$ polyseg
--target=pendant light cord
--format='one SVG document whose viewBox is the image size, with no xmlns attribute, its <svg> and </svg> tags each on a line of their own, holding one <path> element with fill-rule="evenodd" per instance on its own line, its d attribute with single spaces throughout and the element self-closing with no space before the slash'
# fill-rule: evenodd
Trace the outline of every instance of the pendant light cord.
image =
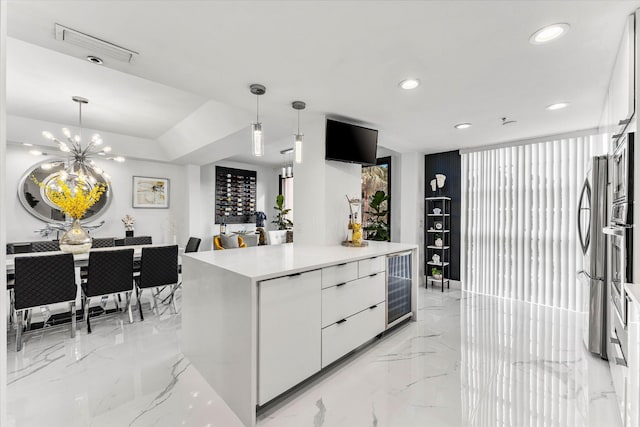
<svg viewBox="0 0 640 427">
<path fill-rule="evenodd" d="M 260 96 L 256 95 L 256 123 L 259 123 L 259 97 Z"/>
<path fill-rule="evenodd" d="M 297 110 L 297 135 L 300 135 L 299 125 L 300 123 L 300 110 Z"/>
</svg>

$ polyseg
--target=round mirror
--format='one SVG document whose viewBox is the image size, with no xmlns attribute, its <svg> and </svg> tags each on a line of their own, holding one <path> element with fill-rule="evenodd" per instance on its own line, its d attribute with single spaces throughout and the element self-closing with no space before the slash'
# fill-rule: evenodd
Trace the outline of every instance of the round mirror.
<svg viewBox="0 0 640 427">
<path fill-rule="evenodd" d="M 66 178 L 66 164 L 64 160 L 54 159 L 41 162 L 33 166 L 25 172 L 18 185 L 18 196 L 24 208 L 33 216 L 45 222 L 66 223 L 66 217 L 46 195 L 45 189 L 34 182 L 33 178 L 48 187 L 53 187 L 57 186 L 56 178 L 61 177 Z M 103 172 L 99 173 L 93 168 L 85 168 L 86 173 L 94 184 L 101 183 L 106 185 L 107 189 L 101 197 L 86 213 L 80 222 L 85 223 L 95 220 L 108 209 L 111 198 L 111 186 L 107 176 Z"/>
</svg>

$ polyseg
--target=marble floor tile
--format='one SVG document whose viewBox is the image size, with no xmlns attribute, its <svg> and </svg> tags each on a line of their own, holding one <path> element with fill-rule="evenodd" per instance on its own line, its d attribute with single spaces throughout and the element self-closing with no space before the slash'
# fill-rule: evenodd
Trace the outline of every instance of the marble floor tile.
<svg viewBox="0 0 640 427">
<path fill-rule="evenodd" d="M 393 330 L 263 410 L 257 419 L 260 427 L 455 426 L 621 426 L 607 363 L 589 354 L 582 345 L 579 318 L 575 313 L 451 290 L 420 289 L 419 320 Z M 152 314 L 146 303 L 144 323 L 134 312 L 135 324 L 129 324 L 126 315 L 113 314 L 92 319 L 93 334 L 89 335 L 82 328 L 73 340 L 64 326 L 26 333 L 23 352 L 15 353 L 15 336 L 10 333 L 8 353 L 9 426 L 241 426 L 240 422 L 180 351 L 180 316 L 163 307 L 160 315 Z"/>
</svg>

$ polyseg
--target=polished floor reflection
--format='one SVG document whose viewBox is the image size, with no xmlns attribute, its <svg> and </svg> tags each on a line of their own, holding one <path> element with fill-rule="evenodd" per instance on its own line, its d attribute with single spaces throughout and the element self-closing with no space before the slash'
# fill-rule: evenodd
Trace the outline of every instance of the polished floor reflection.
<svg viewBox="0 0 640 427">
<path fill-rule="evenodd" d="M 293 392 L 285 399 L 272 405 L 260 414 L 258 424 L 265 427 L 306 426 L 483 426 L 621 426 L 607 364 L 587 353 L 580 340 L 580 325 L 575 313 L 451 290 L 447 292 L 420 289 L 420 320 L 397 329 Z M 237 419 L 180 352 L 180 316 L 165 311 L 162 315 L 145 315 L 145 321 L 128 324 L 125 316 L 107 316 L 92 321 L 93 334 L 87 335 L 83 328 L 74 340 L 69 338 L 66 327 L 26 334 L 23 352 L 15 353 L 13 334 L 9 338 L 8 364 L 9 378 L 9 426 L 240 426 Z"/>
</svg>

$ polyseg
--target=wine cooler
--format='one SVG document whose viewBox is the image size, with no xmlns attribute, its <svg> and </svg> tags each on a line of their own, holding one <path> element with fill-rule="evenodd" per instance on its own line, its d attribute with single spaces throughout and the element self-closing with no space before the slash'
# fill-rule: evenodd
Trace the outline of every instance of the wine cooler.
<svg viewBox="0 0 640 427">
<path fill-rule="evenodd" d="M 387 321 L 387 328 L 388 328 L 410 317 L 411 313 L 412 257 L 412 251 L 400 253 L 387 256 L 387 267 L 386 271 L 387 277 L 386 283 Z"/>
</svg>

